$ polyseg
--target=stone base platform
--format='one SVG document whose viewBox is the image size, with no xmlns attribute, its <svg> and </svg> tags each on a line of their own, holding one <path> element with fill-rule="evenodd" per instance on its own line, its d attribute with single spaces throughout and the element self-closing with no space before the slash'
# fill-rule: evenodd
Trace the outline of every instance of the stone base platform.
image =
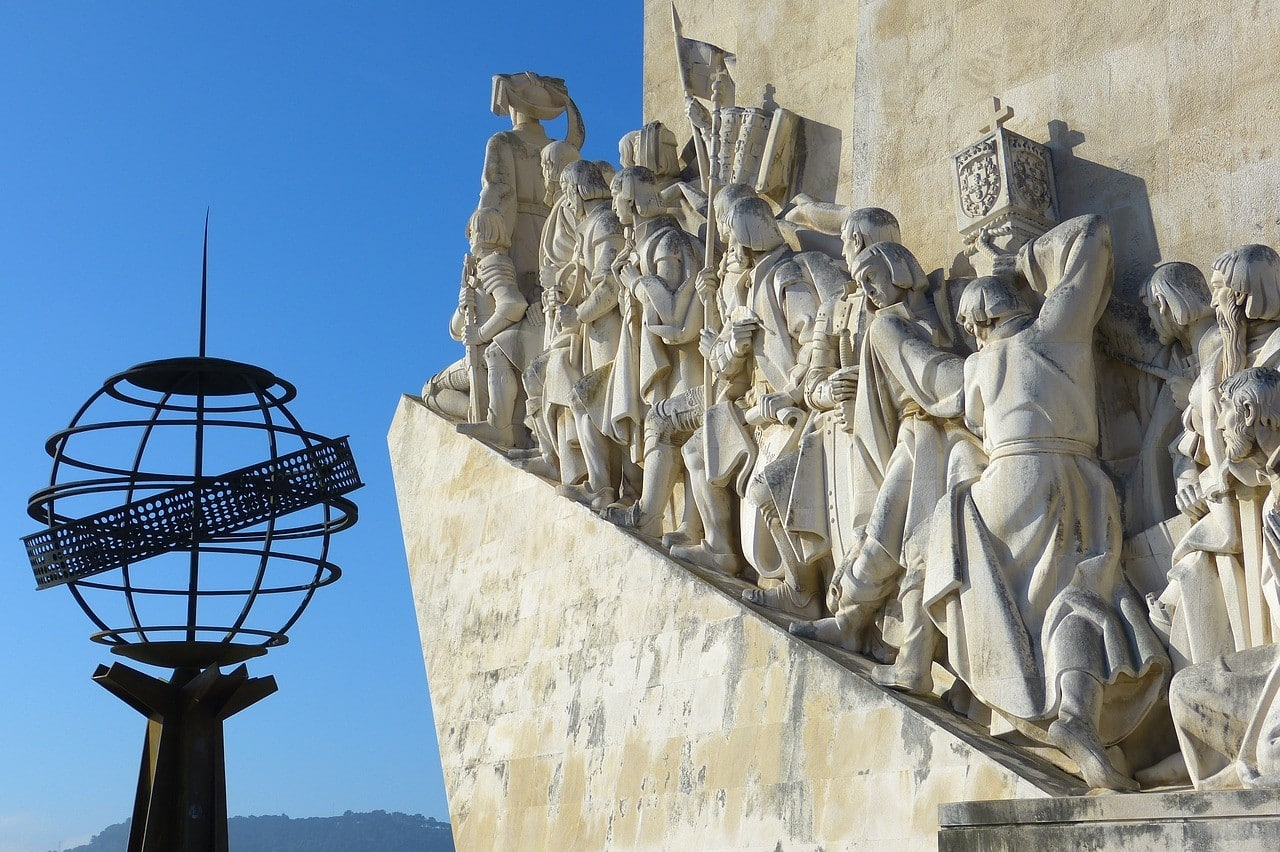
<svg viewBox="0 0 1280 852">
<path fill-rule="evenodd" d="M 1163 852 L 1169 850 L 1280 850 L 1280 790 L 1251 790 L 1204 793 L 1178 792 L 1096 796 L 1016 801 L 984 801 L 942 805 L 940 817 L 939 849 L 948 852 L 1006 852 L 1096 849 L 1115 849 L 1127 852 Z"/>
<path fill-rule="evenodd" d="M 551 487 L 405 397 L 390 429 L 389 442 L 455 837 L 460 849 L 935 849 L 940 804 L 962 800 L 1041 799 L 1081 793 L 1079 780 L 990 738 L 982 729 L 935 703 L 883 690 L 869 680 L 867 661 L 787 634 L 787 617 L 749 607 L 738 599 L 743 583 L 688 567 L 556 494 Z"/>
</svg>

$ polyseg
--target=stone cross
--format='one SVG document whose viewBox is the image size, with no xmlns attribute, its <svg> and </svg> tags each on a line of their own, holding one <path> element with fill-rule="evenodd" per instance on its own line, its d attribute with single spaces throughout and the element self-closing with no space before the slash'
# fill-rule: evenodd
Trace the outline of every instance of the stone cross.
<svg viewBox="0 0 1280 852">
<path fill-rule="evenodd" d="M 980 129 L 978 133 L 985 134 L 1001 127 L 1015 115 L 1012 107 L 1004 106 L 998 97 L 992 97 L 992 115 Z"/>
</svg>

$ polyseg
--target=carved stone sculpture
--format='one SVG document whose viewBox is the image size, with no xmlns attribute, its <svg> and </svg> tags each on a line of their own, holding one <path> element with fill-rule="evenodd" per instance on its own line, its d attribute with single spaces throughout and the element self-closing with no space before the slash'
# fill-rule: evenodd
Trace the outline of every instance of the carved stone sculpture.
<svg viewBox="0 0 1280 852">
<path fill-rule="evenodd" d="M 555 399 L 569 399 L 578 440 L 587 470 L 587 483 L 563 482 L 562 494 L 601 510 L 617 497 L 624 454 L 609 442 L 604 433 L 607 392 L 612 363 L 618 352 L 621 330 L 615 262 L 625 243 L 622 227 L 611 207 L 609 188 L 598 166 L 588 161 L 578 161 L 564 168 L 564 192 L 574 206 L 578 221 L 571 275 L 563 292 L 554 293 L 557 334 L 552 345 L 553 359 L 548 362 L 548 388 L 555 387 Z"/>
<path fill-rule="evenodd" d="M 1073 758 L 1090 786 L 1136 790 L 1137 784 L 1111 764 L 1104 749 L 1132 732 L 1161 697 L 1169 663 L 1119 565 L 1120 519 L 1115 490 L 1093 456 L 1098 441 L 1092 335 L 1110 292 L 1113 274 L 1110 229 L 1100 216 L 1074 218 L 1024 247 L 1017 256 L 1017 278 L 1042 304 L 1035 312 L 1009 278 L 983 278 L 970 284 L 960 301 L 960 317 L 979 341 L 979 351 L 965 364 L 965 419 L 982 438 L 989 462 L 978 479 L 955 483 L 934 519 L 924 587 L 924 605 L 946 638 L 948 665 L 980 701 L 1002 714 L 1027 735 L 1056 746 Z"/>
<path fill-rule="evenodd" d="M 862 345 L 858 394 L 855 398 L 852 439 L 860 465 L 849 512 L 862 532 L 857 553 L 850 553 L 833 583 L 834 616 L 811 625 L 793 625 L 793 633 L 856 649 L 863 647 L 863 634 L 885 601 L 896 592 L 902 606 L 903 628 L 897 665 L 877 668 L 874 673 L 878 682 L 918 692 L 929 692 L 937 631 L 928 621 L 922 602 L 925 557 L 933 508 L 945 494 L 950 468 L 972 476 L 980 468 L 978 443 L 962 424 L 965 362 L 933 303 L 926 297 L 929 281 L 910 252 L 895 242 L 870 245 L 853 261 L 852 274 L 876 309 Z"/>
<path fill-rule="evenodd" d="M 1181 670 L 1171 682 L 1169 700 L 1181 747 L 1191 777 L 1197 789 L 1280 786 L 1280 644 L 1270 643 L 1216 657 Z M 1263 594 L 1274 607 L 1280 587 L 1274 557 L 1280 544 L 1280 518 L 1277 514 L 1277 476 L 1280 472 L 1280 372 L 1270 368 L 1250 368 L 1228 378 L 1222 385 L 1223 431 L 1229 458 L 1238 473 L 1250 480 L 1262 479 L 1269 482 L 1263 508 L 1265 546 L 1271 556 L 1262 579 Z"/>
<path fill-rule="evenodd" d="M 610 425 L 614 440 L 631 446 L 635 461 L 643 461 L 644 475 L 640 497 L 627 509 L 605 514 L 616 523 L 658 535 L 662 512 L 669 502 L 676 479 L 684 473 L 675 466 L 679 459 L 676 450 L 693 431 L 669 413 L 673 406 L 687 405 L 687 394 L 702 390 L 703 364 L 697 341 L 704 324 L 703 307 L 696 294 L 695 279 L 701 265 L 701 249 L 663 209 L 659 181 L 652 171 L 642 166 L 623 168 L 613 183 L 613 206 L 621 223 L 633 233 L 629 250 L 619 257 L 618 275 L 623 316 L 623 338 L 613 370 L 613 414 Z"/>
<path fill-rule="evenodd" d="M 706 328 L 699 344 L 715 378 L 714 391 L 700 432 L 683 445 L 683 454 L 691 479 L 691 490 L 704 525 L 704 539 L 696 544 L 673 546 L 672 555 L 722 570 L 736 571 L 736 559 L 731 526 L 730 493 L 743 495 L 757 469 L 793 447 L 786 446 L 798 433 L 803 374 L 797 368 L 803 337 L 809 334 L 817 305 L 815 292 L 784 242 L 766 202 L 750 196 L 734 202 L 727 212 L 728 242 L 724 279 L 715 290 L 717 311 L 724 324 L 719 335 Z M 743 510 L 740 532 L 746 557 L 757 571 L 778 571 L 778 557 L 769 534 L 754 512 Z M 699 285 L 705 287 L 715 279 L 704 270 Z"/>
<path fill-rule="evenodd" d="M 993 98 L 995 115 L 984 130 L 985 136 L 953 155 L 958 228 L 965 241 L 965 252 L 980 275 L 991 273 L 991 260 L 997 252 L 1011 252 L 1057 223 L 1057 197 L 1051 158 L 1046 146 L 1011 131 L 1002 125 L 1014 115 L 1012 111 Z"/>
<path fill-rule="evenodd" d="M 473 312 L 477 321 L 463 325 L 462 340 L 469 347 L 482 347 L 488 404 L 483 421 L 459 424 L 458 431 L 503 447 L 513 447 L 517 441 L 517 410 L 522 388 L 520 375 L 541 348 L 543 340 L 542 315 L 530 307 L 518 285 L 513 262 L 507 254 L 510 242 L 504 219 L 496 209 L 481 207 L 472 216 L 468 228 L 474 266 L 460 296 L 460 316 Z M 483 298 L 483 306 L 476 303 Z"/>
<path fill-rule="evenodd" d="M 583 122 L 563 80 L 526 72 L 520 74 L 494 75 L 491 107 L 494 114 L 510 116 L 512 129 L 494 134 L 486 144 L 479 205 L 499 210 L 511 239 L 510 251 L 519 284 L 527 297 L 533 296 L 539 271 L 538 249 L 544 223 L 548 215 L 540 152 L 551 141 L 541 123 L 569 112 L 569 127 L 566 142 L 579 151 L 586 135 Z"/>
<path fill-rule="evenodd" d="M 527 455 L 538 461 L 530 469 L 545 476 L 560 478 L 560 464 L 572 465 L 580 453 L 569 445 L 569 429 L 562 428 L 561 413 L 568 409 L 569 400 L 565 399 L 556 404 L 544 400 L 546 377 L 547 351 L 552 346 L 555 335 L 556 308 L 554 299 L 566 286 L 565 277 L 571 272 L 576 239 L 577 217 L 574 201 L 565 193 L 561 176 L 568 165 L 581 159 L 578 150 L 565 142 L 553 141 L 542 150 L 541 157 L 543 174 L 550 213 L 544 226 L 539 251 L 539 280 L 542 293 L 539 304 L 532 308 L 543 311 L 544 329 L 543 353 L 533 360 L 523 376 L 527 397 L 527 415 L 538 447 Z M 572 470 L 567 478 L 573 481 L 577 476 Z M 580 464 L 573 469 L 581 470 Z"/>
<path fill-rule="evenodd" d="M 831 566 L 840 564 L 854 549 L 856 524 L 851 515 L 857 464 L 854 449 L 854 402 L 859 382 L 859 354 L 872 314 L 861 285 L 847 273 L 862 250 L 871 244 L 900 241 L 900 225 L 890 212 L 877 208 L 850 209 L 825 204 L 841 211 L 832 231 L 841 235 L 845 270 L 832 263 L 825 270 L 816 264 L 822 255 L 810 251 L 796 256 L 805 265 L 821 299 L 806 367 L 805 403 L 814 413 L 796 451 L 773 462 L 764 474 L 772 498 L 761 503 L 771 526 L 776 525 L 779 551 L 803 563 L 821 563 L 828 578 Z"/>
<path fill-rule="evenodd" d="M 1217 356 L 1203 362 L 1192 386 L 1179 451 L 1198 465 L 1199 476 L 1186 478 L 1179 495 L 1180 508 L 1195 521 L 1174 551 L 1168 586 L 1153 609 L 1154 621 L 1166 631 L 1176 666 L 1207 661 L 1222 654 L 1266 644 L 1273 639 L 1271 608 L 1263 593 L 1261 578 L 1268 558 L 1263 538 L 1262 493 L 1233 478 L 1221 426 L 1221 403 L 1216 389 L 1224 379 L 1247 367 L 1280 366 L 1280 341 L 1276 321 L 1280 319 L 1280 255 L 1265 245 L 1248 245 L 1226 252 L 1214 262 L 1210 286 L 1221 338 Z"/>
</svg>

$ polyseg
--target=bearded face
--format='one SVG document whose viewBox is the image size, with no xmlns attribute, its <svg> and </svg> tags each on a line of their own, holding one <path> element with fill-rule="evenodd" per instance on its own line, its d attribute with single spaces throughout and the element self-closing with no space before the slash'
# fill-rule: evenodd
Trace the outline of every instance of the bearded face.
<svg viewBox="0 0 1280 852">
<path fill-rule="evenodd" d="M 1217 286 L 1218 276 L 1215 272 L 1213 294 L 1213 301 L 1218 324 L 1222 337 L 1223 346 L 1221 375 L 1225 378 L 1239 372 L 1244 366 L 1247 353 L 1248 338 L 1247 319 L 1244 312 L 1244 297 L 1237 294 L 1225 286 Z"/>
<path fill-rule="evenodd" d="M 1163 346 L 1171 346 L 1178 338 L 1178 330 L 1173 320 L 1167 304 L 1163 298 L 1148 295 L 1144 293 L 1142 299 L 1147 309 L 1149 319 L 1160 341 Z"/>
<path fill-rule="evenodd" d="M 1223 402 L 1222 421 L 1222 429 L 1229 459 L 1234 462 L 1242 461 L 1252 452 L 1255 445 L 1255 424 L 1250 405 L 1226 398 Z"/>
</svg>

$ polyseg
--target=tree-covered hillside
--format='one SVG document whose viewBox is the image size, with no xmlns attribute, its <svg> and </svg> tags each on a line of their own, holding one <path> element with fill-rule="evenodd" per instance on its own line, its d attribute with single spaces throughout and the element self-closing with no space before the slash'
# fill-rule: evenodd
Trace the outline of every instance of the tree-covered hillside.
<svg viewBox="0 0 1280 852">
<path fill-rule="evenodd" d="M 355 813 L 348 811 L 342 816 L 292 819 L 286 816 L 231 817 L 228 826 L 230 852 L 452 852 L 454 846 L 449 825 L 432 818 L 378 810 L 370 813 Z M 129 822 L 109 826 L 87 844 L 65 852 L 125 852 L 128 840 Z"/>
</svg>

